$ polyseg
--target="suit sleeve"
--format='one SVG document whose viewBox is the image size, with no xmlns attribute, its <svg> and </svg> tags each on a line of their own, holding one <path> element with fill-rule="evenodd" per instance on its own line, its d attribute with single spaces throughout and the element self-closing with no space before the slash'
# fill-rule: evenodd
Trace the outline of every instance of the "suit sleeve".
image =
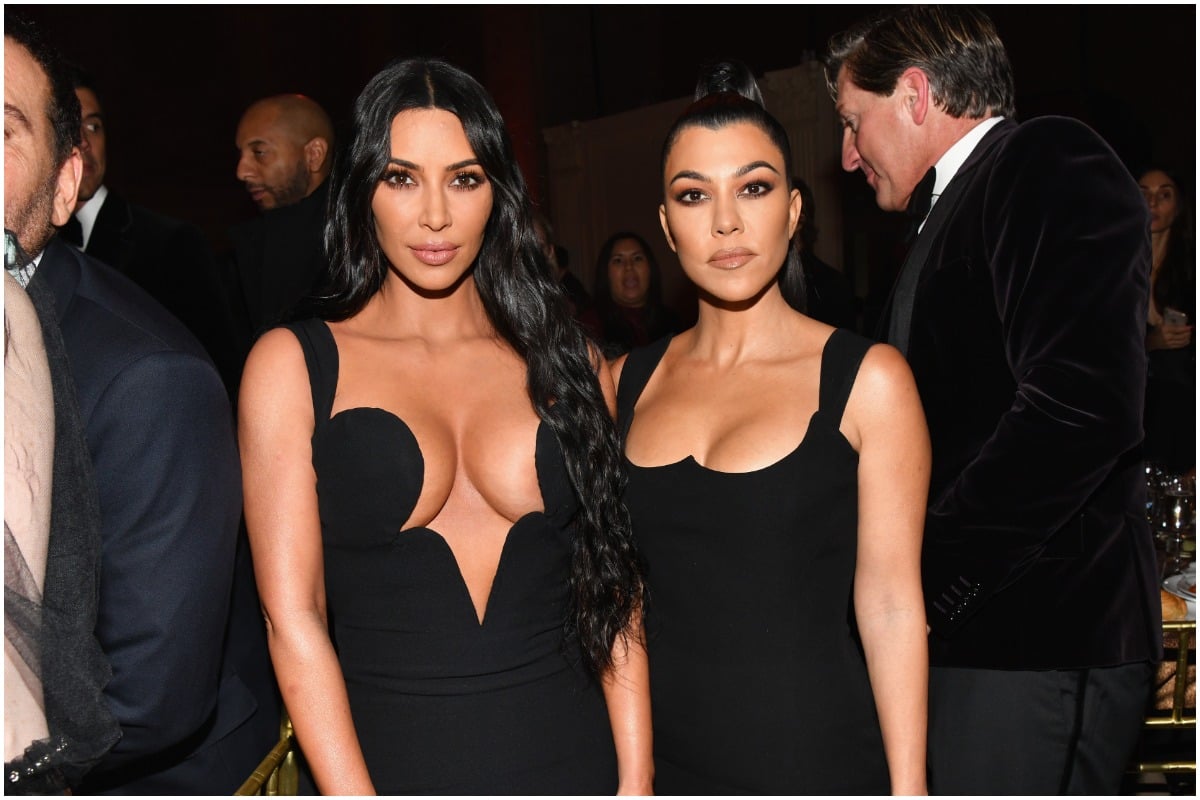
<svg viewBox="0 0 1200 800">
<path fill-rule="evenodd" d="M 1035 129 L 1037 119 L 1018 130 L 992 167 L 982 208 L 983 259 L 990 278 L 1003 349 L 1016 390 L 990 438 L 946 490 L 931 500 L 925 538 L 931 543 L 923 566 L 930 623 L 936 632 L 948 636 L 995 593 L 1016 579 L 1044 551 L 1051 536 L 1073 520 L 1122 459 L 1128 459 L 1141 440 L 1145 369 L 1143 341 L 1149 274 L 1148 211 L 1129 174 L 1104 142 L 1082 125 L 1057 120 Z"/>
<path fill-rule="evenodd" d="M 143 356 L 120 371 L 103 392 L 88 429 L 97 477 L 102 486 L 103 545 L 97 634 L 114 670 L 106 695 L 124 734 L 101 768 L 113 768 L 174 747 L 189 748 L 188 737 L 198 733 L 215 709 L 241 507 L 240 474 L 229 404 L 222 383 L 210 364 L 193 355 L 167 352 Z"/>
</svg>

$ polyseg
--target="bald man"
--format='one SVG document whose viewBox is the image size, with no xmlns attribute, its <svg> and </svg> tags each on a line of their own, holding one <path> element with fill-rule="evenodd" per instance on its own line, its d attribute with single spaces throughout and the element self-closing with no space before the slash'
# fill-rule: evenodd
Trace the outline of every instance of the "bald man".
<svg viewBox="0 0 1200 800">
<path fill-rule="evenodd" d="M 238 125 L 235 144 L 240 154 L 236 172 L 238 179 L 244 183 L 254 202 L 263 211 L 293 205 L 313 193 L 323 182 L 330 172 L 332 160 L 333 128 L 330 118 L 321 106 L 310 98 L 300 94 L 282 94 L 258 100 L 245 111 Z"/>
<path fill-rule="evenodd" d="M 312 99 L 301 94 L 283 94 L 260 99 L 246 109 L 237 127 L 236 144 L 240 152 L 236 173 L 262 213 L 229 229 L 230 251 L 222 265 L 229 301 L 239 338 L 235 386 L 240 382 L 241 364 L 257 336 L 289 315 L 322 283 L 327 270 L 323 249 L 323 234 L 334 143 L 334 128 L 328 113 Z"/>
</svg>

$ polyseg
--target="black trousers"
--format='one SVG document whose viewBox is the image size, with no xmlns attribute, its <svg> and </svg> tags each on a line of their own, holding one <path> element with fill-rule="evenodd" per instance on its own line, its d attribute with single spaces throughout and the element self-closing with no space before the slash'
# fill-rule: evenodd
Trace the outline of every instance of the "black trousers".
<svg viewBox="0 0 1200 800">
<path fill-rule="evenodd" d="M 930 669 L 928 775 L 931 795 L 1116 795 L 1137 742 L 1147 705 L 1154 665 L 1142 662 L 1113 667 L 1060 671 L 1017 671 L 935 667 Z"/>
</svg>

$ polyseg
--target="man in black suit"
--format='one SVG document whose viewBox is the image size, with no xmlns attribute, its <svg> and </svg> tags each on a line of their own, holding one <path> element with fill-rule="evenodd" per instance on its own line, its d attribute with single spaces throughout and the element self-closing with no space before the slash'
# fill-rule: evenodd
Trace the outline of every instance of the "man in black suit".
<svg viewBox="0 0 1200 800">
<path fill-rule="evenodd" d="M 83 168 L 75 214 L 62 229 L 63 238 L 132 279 L 188 327 L 209 353 L 228 386 L 232 387 L 237 369 L 236 331 L 213 251 L 199 227 L 137 206 L 105 185 L 107 169 L 107 126 L 97 85 L 86 71 L 74 66 L 72 76 L 75 92 L 80 101 L 82 118 L 81 153 Z"/>
<path fill-rule="evenodd" d="M 96 636 L 113 671 L 104 695 L 122 729 L 120 741 L 85 778 L 79 793 L 154 794 L 229 794 L 241 784 L 278 736 L 279 710 L 247 548 L 239 547 L 240 471 L 228 398 L 211 360 L 188 330 L 132 281 L 53 236 L 74 209 L 81 171 L 79 103 L 60 61 L 27 22 L 5 13 L 5 225 L 34 259 L 14 277 L 52 299 L 70 367 L 99 499 L 101 562 Z"/>
<path fill-rule="evenodd" d="M 226 269 L 232 308 L 241 330 L 240 356 L 244 359 L 257 336 L 284 317 L 321 284 L 327 269 L 323 243 L 328 181 L 333 159 L 334 131 L 329 115 L 313 99 L 297 93 L 267 97 L 253 103 L 244 113 L 238 125 L 235 142 L 239 152 L 236 173 L 263 214 L 229 230 L 232 249 Z"/>
<path fill-rule="evenodd" d="M 1140 461 L 1150 254 L 1146 206 L 1123 164 L 1101 138 L 1078 121 L 1053 116 L 1015 123 L 1011 66 L 990 20 L 978 10 L 957 6 L 896 8 L 832 39 L 826 74 L 844 127 L 842 167 L 863 172 L 883 210 L 913 210 L 920 231 L 897 279 L 884 338 L 907 354 L 927 413 L 934 453 L 923 562 L 931 652 L 929 750 L 931 792 L 942 794 L 1115 794 L 1140 730 L 1153 665 L 1161 656 L 1160 607 L 1152 539 L 1144 516 L 1144 480 Z M 933 195 L 927 217 L 922 196 Z"/>
</svg>

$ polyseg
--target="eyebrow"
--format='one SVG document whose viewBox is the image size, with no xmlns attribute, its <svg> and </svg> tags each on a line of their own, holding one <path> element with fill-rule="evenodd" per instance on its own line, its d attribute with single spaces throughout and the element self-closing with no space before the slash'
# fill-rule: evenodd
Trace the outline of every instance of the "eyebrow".
<svg viewBox="0 0 1200 800">
<path fill-rule="evenodd" d="M 781 174 L 771 163 L 760 160 L 745 165 L 737 169 L 734 174 L 735 177 L 741 177 L 758 168 L 766 168 L 777 175 Z M 689 179 L 707 183 L 711 183 L 713 179 L 703 174 L 692 170 L 682 170 L 672 177 L 668 184 L 669 186 L 679 180 L 685 179 Z"/>
<path fill-rule="evenodd" d="M 5 117 L 12 120 L 20 123 L 26 129 L 32 130 L 32 126 L 29 120 L 21 109 L 16 106 L 6 102 L 5 105 Z"/>
<path fill-rule="evenodd" d="M 470 166 L 478 166 L 480 163 L 477 158 L 471 158 L 448 165 L 444 171 L 447 172 L 454 172 Z M 389 164 L 394 164 L 418 172 L 424 172 L 423 168 L 412 162 L 406 160 L 392 157 L 388 161 Z"/>
</svg>

